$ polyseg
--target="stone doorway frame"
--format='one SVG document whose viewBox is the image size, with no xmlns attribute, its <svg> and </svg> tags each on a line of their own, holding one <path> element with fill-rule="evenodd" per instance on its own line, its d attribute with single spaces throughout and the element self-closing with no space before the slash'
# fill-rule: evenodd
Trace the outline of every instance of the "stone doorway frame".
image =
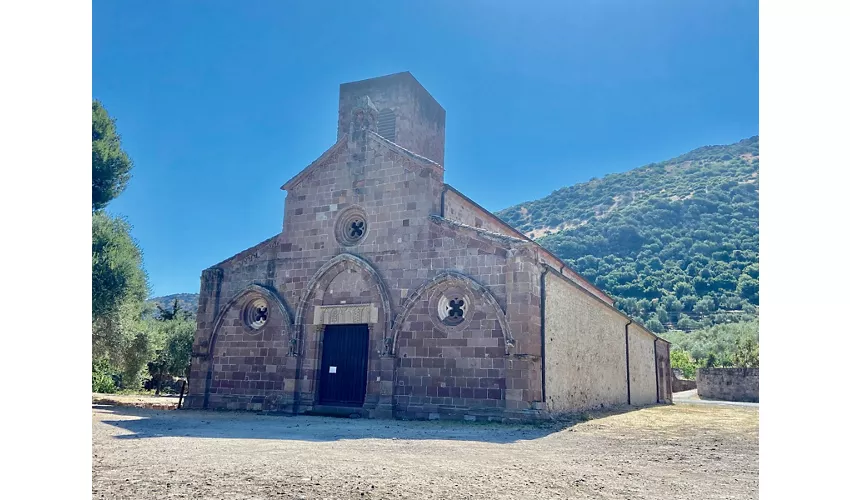
<svg viewBox="0 0 850 500">
<path fill-rule="evenodd" d="M 367 324 L 370 341 L 367 388 L 363 409 L 372 417 L 391 417 L 394 373 L 394 359 L 389 352 L 388 336 L 391 330 L 392 309 L 388 290 L 375 268 L 363 258 L 346 252 L 331 258 L 315 273 L 306 286 L 295 315 L 295 325 L 298 363 L 296 387 L 297 413 L 308 411 L 318 403 L 318 379 L 320 375 L 321 353 L 324 326 L 328 324 Z M 370 279 L 373 292 L 370 297 L 362 297 L 366 302 L 347 304 L 323 304 L 325 289 L 340 273 L 349 270 L 357 271 Z"/>
</svg>

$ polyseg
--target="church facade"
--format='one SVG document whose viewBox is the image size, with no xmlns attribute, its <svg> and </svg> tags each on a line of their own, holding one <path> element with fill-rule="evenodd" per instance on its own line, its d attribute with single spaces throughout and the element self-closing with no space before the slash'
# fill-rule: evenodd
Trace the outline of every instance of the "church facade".
<svg viewBox="0 0 850 500">
<path fill-rule="evenodd" d="M 553 414 L 626 404 L 639 405 L 672 401 L 669 344 L 617 310 L 612 299 L 540 246 L 444 182 L 445 110 L 408 72 L 340 85 L 337 142 L 281 188 L 287 192 L 281 233 L 203 271 L 186 407 L 297 413 L 357 413 L 369 417 L 529 420 Z"/>
</svg>

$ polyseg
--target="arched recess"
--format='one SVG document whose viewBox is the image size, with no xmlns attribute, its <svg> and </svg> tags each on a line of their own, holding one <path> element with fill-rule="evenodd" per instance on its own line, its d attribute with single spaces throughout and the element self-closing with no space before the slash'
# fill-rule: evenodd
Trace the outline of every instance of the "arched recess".
<svg viewBox="0 0 850 500">
<path fill-rule="evenodd" d="M 292 339 L 292 319 L 288 308 L 276 291 L 259 284 L 251 284 L 240 291 L 223 306 L 218 313 L 214 322 L 207 353 L 207 370 L 206 375 L 203 408 L 208 408 L 210 391 L 213 376 L 215 351 L 218 336 L 224 321 L 235 304 L 239 303 L 246 295 L 256 294 L 266 299 L 270 306 L 276 306 L 282 317 L 279 323 L 282 328 L 282 333 L 285 338 Z"/>
<path fill-rule="evenodd" d="M 504 336 L 505 354 L 510 354 L 510 350 L 515 344 L 514 339 L 504 312 L 491 292 L 484 286 L 465 274 L 455 271 L 445 271 L 430 281 L 423 284 L 410 295 L 393 322 L 393 327 L 390 335 L 392 348 L 391 353 L 395 355 L 398 334 L 408 315 L 422 297 L 433 287 L 446 283 L 452 283 L 467 287 L 473 291 L 479 293 L 487 304 L 495 311 L 497 321 Z"/>
<path fill-rule="evenodd" d="M 391 328 L 392 311 L 389 293 L 383 281 L 375 268 L 364 259 L 355 255 L 347 253 L 342 253 L 330 259 L 316 272 L 307 284 L 296 312 L 294 323 L 300 344 L 303 338 L 305 319 L 310 302 L 316 292 L 319 285 L 331 273 L 336 271 L 341 272 L 347 266 L 357 267 L 368 275 L 376 285 L 380 297 L 384 320 L 384 332 L 389 332 Z"/>
<path fill-rule="evenodd" d="M 288 309 L 283 301 L 274 290 L 258 284 L 251 284 L 242 290 L 229 300 L 219 312 L 213 324 L 213 331 L 211 336 L 209 353 L 212 353 L 215 338 L 223 320 L 231 307 L 249 293 L 257 293 L 276 305 L 284 316 L 285 332 L 287 336 L 291 336 L 293 323 Z"/>
</svg>

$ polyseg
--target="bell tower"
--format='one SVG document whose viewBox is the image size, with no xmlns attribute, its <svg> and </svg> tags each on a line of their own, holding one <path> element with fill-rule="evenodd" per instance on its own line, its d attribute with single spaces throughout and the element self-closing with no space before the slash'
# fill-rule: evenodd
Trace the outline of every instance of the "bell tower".
<svg viewBox="0 0 850 500">
<path fill-rule="evenodd" d="M 444 159 L 445 129 L 445 111 L 418 81 L 408 72 L 394 74 L 340 85 L 339 111 L 337 140 L 354 129 L 361 129 L 357 125 L 364 119 L 363 110 L 368 109 L 374 123 L 369 128 L 385 138 L 417 154 L 443 165 Z"/>
</svg>

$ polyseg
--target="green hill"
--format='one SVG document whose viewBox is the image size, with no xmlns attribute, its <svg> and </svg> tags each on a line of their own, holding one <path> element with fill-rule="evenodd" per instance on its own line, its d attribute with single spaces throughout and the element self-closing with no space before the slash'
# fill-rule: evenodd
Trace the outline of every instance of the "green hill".
<svg viewBox="0 0 850 500">
<path fill-rule="evenodd" d="M 759 142 L 756 136 L 731 145 L 702 147 L 679 157 L 557 190 L 547 197 L 505 209 L 497 215 L 532 237 L 615 298 L 620 309 L 637 318 L 657 332 L 673 329 L 690 330 L 715 324 L 754 319 L 758 316 L 759 194 Z"/>
</svg>

